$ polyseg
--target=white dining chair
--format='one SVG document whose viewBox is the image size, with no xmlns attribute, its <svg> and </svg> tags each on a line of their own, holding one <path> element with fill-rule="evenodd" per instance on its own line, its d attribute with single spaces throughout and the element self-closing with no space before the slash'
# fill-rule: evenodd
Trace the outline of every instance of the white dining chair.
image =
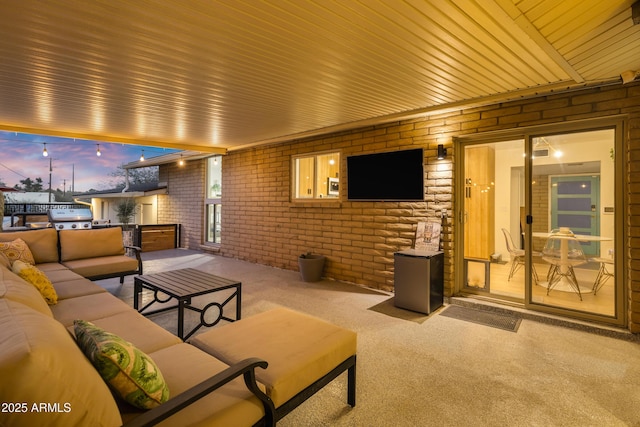
<svg viewBox="0 0 640 427">
<path fill-rule="evenodd" d="M 578 295 L 582 302 L 582 294 L 573 268 L 588 262 L 585 256 L 579 241 L 571 234 L 564 234 L 558 233 L 550 235 L 542 252 L 542 258 L 551 265 L 551 269 L 548 280 L 547 295 L 563 278 Z"/>
<path fill-rule="evenodd" d="M 511 263 L 510 271 L 509 273 L 508 280 L 509 282 L 517 270 L 525 264 L 525 250 L 523 249 L 516 248 L 510 233 L 505 228 L 501 228 L 504 236 L 507 249 L 510 255 Z M 534 282 L 537 284 L 538 282 L 538 275 L 534 265 L 532 262 L 532 270 Z M 540 254 L 534 252 L 533 257 Z"/>
<path fill-rule="evenodd" d="M 593 292 L 595 296 L 608 279 L 615 275 L 608 269 L 608 266 L 613 267 L 615 261 L 611 258 L 596 257 L 589 260 L 591 261 L 600 263 L 600 267 L 597 274 L 593 287 Z"/>
</svg>

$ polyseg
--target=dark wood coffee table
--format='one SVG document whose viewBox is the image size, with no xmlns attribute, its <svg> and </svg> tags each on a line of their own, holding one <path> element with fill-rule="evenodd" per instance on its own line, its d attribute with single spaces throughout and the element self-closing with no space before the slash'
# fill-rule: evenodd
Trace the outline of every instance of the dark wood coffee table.
<svg viewBox="0 0 640 427">
<path fill-rule="evenodd" d="M 166 272 L 135 276 L 134 281 L 134 308 L 145 315 L 167 311 L 178 308 L 178 325 L 177 334 L 183 341 L 187 339 L 200 328 L 204 326 L 210 327 L 215 325 L 221 320 L 232 322 L 241 319 L 241 282 L 224 278 L 192 268 L 185 268 Z M 202 308 L 192 306 L 191 301 L 194 297 L 223 291 L 231 289 L 234 291 L 222 302 L 211 302 Z M 184 331 L 184 309 L 200 312 L 200 323 L 185 336 Z M 153 291 L 154 299 L 139 309 L 139 298 L 144 288 Z M 224 307 L 235 298 L 236 304 L 235 320 L 224 315 Z M 218 310 L 218 317 L 212 322 L 206 322 L 205 317 L 206 311 L 214 307 Z M 177 304 L 151 311 L 146 311 L 151 305 L 168 303 L 172 299 L 176 300 Z"/>
</svg>

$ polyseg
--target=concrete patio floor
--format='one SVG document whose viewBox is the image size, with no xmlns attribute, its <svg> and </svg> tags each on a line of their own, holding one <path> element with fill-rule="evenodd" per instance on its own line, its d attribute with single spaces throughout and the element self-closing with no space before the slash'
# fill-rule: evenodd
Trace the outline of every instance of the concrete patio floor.
<svg viewBox="0 0 640 427">
<path fill-rule="evenodd" d="M 640 426 L 640 346 L 637 337 L 583 326 L 570 327 L 572 322 L 540 321 L 525 315 L 516 333 L 440 315 L 446 307 L 428 316 L 396 316 L 374 310 L 391 298 L 391 294 L 336 281 L 302 282 L 298 272 L 283 270 L 189 250 L 176 249 L 143 254 L 145 274 L 179 268 L 195 268 L 242 282 L 242 316 L 246 317 L 276 306 L 284 306 L 311 314 L 358 332 L 357 405 L 351 409 L 346 403 L 346 374 L 341 376 L 283 419 L 281 426 L 543 426 Z M 133 278 L 129 277 L 122 287 L 115 279 L 98 282 L 129 303 L 133 293 Z"/>
</svg>

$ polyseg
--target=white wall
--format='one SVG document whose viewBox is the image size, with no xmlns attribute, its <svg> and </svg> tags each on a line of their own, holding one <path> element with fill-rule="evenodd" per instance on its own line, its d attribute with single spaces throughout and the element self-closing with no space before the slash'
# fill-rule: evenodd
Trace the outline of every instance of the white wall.
<svg viewBox="0 0 640 427">
<path fill-rule="evenodd" d="M 158 211 L 157 195 L 137 197 L 133 198 L 138 206 L 138 211 L 131 223 L 146 225 L 158 223 Z M 119 223 L 115 208 L 120 199 L 118 198 L 92 198 L 92 209 L 95 220 L 102 219 L 110 220 L 111 223 Z"/>
</svg>

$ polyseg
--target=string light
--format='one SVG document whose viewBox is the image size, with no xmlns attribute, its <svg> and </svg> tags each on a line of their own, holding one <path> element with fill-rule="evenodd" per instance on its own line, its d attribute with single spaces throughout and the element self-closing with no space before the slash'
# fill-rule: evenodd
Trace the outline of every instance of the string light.
<svg viewBox="0 0 640 427">
<path fill-rule="evenodd" d="M 46 147 L 46 143 L 44 143 L 44 148 L 42 154 L 45 158 L 46 157 L 49 155 Z"/>
<path fill-rule="evenodd" d="M 101 153 L 99 144 L 97 144 L 97 149 L 96 154 L 99 158 L 101 155 Z"/>
</svg>

